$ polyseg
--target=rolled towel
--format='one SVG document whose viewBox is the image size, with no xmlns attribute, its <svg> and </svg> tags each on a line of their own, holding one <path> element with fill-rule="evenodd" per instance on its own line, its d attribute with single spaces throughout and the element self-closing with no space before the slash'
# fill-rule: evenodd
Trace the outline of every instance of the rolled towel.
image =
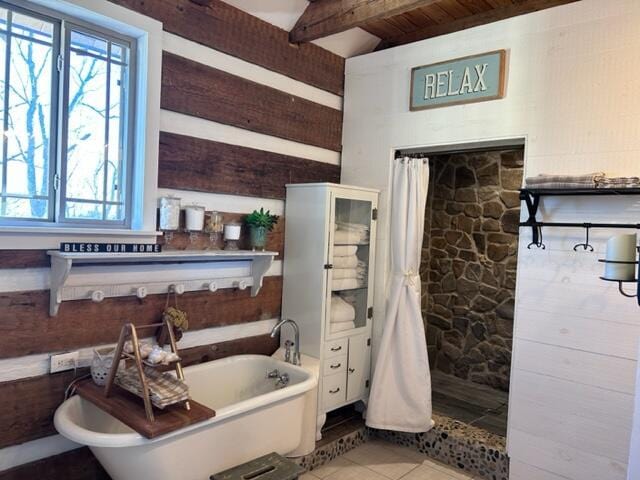
<svg viewBox="0 0 640 480">
<path fill-rule="evenodd" d="M 355 245 L 340 245 L 338 246 L 334 246 L 333 253 L 333 257 L 343 257 L 355 255 L 357 252 L 358 247 Z"/>
<path fill-rule="evenodd" d="M 346 290 L 358 288 L 362 285 L 362 281 L 358 279 L 354 278 L 344 279 L 332 280 L 332 291 Z"/>
<path fill-rule="evenodd" d="M 355 320 L 356 316 L 356 312 L 354 307 L 349 303 L 337 295 L 332 295 L 331 303 L 330 320 L 331 323 L 336 323 L 351 322 Z"/>
<path fill-rule="evenodd" d="M 332 333 L 336 333 L 348 330 L 351 330 L 356 328 L 355 322 L 351 321 L 352 322 L 335 323 L 331 324 L 330 327 L 330 332 Z"/>
<path fill-rule="evenodd" d="M 356 255 L 350 255 L 352 256 L 340 257 L 334 257 L 333 262 L 333 268 L 356 268 L 358 265 L 358 259 Z"/>
</svg>

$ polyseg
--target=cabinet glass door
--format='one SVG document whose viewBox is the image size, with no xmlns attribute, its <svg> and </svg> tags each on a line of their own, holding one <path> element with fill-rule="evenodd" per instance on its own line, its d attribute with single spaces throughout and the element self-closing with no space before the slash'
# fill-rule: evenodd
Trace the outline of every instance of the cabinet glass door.
<svg viewBox="0 0 640 480">
<path fill-rule="evenodd" d="M 328 335 L 333 336 L 359 328 L 365 327 L 367 323 L 369 263 L 370 259 L 370 239 L 372 219 L 372 201 L 339 197 L 335 196 L 334 200 L 329 250 L 329 264 L 332 266 L 328 274 L 330 297 L 328 303 Z"/>
</svg>

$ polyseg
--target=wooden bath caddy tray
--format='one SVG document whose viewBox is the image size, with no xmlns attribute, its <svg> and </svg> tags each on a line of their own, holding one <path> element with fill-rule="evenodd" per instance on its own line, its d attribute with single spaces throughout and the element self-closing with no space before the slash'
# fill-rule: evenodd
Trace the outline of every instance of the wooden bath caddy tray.
<svg viewBox="0 0 640 480">
<path fill-rule="evenodd" d="M 147 438 L 154 438 L 214 417 L 215 411 L 193 400 L 189 400 L 190 409 L 186 410 L 182 405 L 177 404 L 166 407 L 162 410 L 155 408 L 153 421 L 148 420 L 145 413 L 145 408 L 140 398 L 116 385 L 113 386 L 110 396 L 105 396 L 103 387 L 98 386 L 90 379 L 78 383 L 76 391 L 81 397 L 91 402 L 123 423 Z"/>
</svg>

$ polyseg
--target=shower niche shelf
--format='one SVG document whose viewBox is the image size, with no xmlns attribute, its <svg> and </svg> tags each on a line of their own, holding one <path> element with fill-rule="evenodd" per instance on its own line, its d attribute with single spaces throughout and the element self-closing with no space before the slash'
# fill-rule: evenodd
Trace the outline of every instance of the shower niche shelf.
<svg viewBox="0 0 640 480">
<path fill-rule="evenodd" d="M 57 316 L 60 304 L 65 301 L 90 299 L 97 303 L 109 297 L 137 296 L 140 300 L 150 294 L 162 294 L 170 291 L 179 294 L 190 291 L 215 291 L 225 288 L 251 289 L 251 296 L 256 296 L 262 286 L 263 279 L 278 253 L 269 251 L 259 252 L 241 250 L 235 251 L 170 251 L 157 253 L 71 253 L 49 250 L 48 254 L 51 260 L 50 281 L 50 316 Z M 108 274 L 119 280 L 104 281 L 103 277 Z"/>
</svg>

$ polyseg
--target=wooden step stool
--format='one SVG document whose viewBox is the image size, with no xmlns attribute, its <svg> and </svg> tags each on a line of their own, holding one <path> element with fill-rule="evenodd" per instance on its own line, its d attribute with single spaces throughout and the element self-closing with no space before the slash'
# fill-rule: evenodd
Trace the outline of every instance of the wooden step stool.
<svg viewBox="0 0 640 480">
<path fill-rule="evenodd" d="M 210 480 L 297 480 L 301 474 L 305 473 L 305 469 L 292 461 L 274 452 L 245 463 L 219 473 L 210 476 Z"/>
</svg>

